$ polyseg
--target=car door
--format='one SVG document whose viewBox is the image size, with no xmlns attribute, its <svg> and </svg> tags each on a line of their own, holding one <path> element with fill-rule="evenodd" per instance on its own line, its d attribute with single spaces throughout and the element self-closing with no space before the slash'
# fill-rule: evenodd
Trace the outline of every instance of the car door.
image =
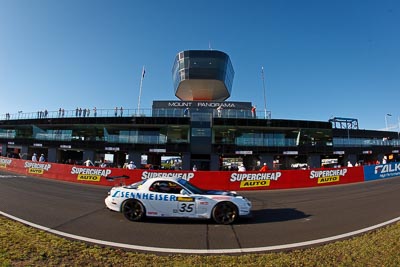
<svg viewBox="0 0 400 267">
<path fill-rule="evenodd" d="M 155 182 L 150 186 L 149 190 L 154 192 L 154 196 L 148 197 L 147 201 L 153 210 L 153 214 L 147 214 L 152 216 L 179 217 L 194 217 L 196 213 L 196 207 L 195 198 L 189 195 L 185 195 L 181 194 L 182 186 L 175 182 L 171 181 L 164 181 L 160 180 Z"/>
</svg>

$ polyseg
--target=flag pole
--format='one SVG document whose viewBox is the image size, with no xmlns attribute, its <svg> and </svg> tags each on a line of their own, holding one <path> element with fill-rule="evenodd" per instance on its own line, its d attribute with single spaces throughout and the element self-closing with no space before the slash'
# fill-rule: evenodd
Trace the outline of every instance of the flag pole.
<svg viewBox="0 0 400 267">
<path fill-rule="evenodd" d="M 143 65 L 142 71 L 140 83 L 139 94 L 138 99 L 137 114 L 138 116 L 140 113 L 140 102 L 141 100 L 142 86 L 145 73 L 145 68 Z"/>
<path fill-rule="evenodd" d="M 264 118 L 267 119 L 267 115 L 266 102 L 266 93 L 265 84 L 264 73 L 264 69 L 262 65 L 262 71 L 261 69 L 262 73 L 263 88 L 264 96 Z"/>
</svg>

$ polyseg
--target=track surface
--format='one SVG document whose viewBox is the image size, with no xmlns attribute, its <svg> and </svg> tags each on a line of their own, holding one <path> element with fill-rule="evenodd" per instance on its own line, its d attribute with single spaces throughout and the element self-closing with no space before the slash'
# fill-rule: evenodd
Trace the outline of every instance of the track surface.
<svg viewBox="0 0 400 267">
<path fill-rule="evenodd" d="M 400 217 L 400 178 L 395 178 L 372 182 L 318 188 L 269 191 L 243 192 L 253 203 L 253 219 L 240 220 L 234 225 L 217 225 L 211 221 L 159 219 L 147 219 L 143 222 L 130 222 L 120 213 L 112 212 L 105 208 L 104 201 L 108 191 L 108 187 L 85 185 L 61 182 L 0 172 L 0 211 L 22 219 L 54 230 L 88 238 L 137 246 L 159 248 L 159 252 L 177 249 L 186 249 L 190 251 L 226 251 L 250 248 L 277 246 L 331 237 L 373 226 Z"/>
</svg>

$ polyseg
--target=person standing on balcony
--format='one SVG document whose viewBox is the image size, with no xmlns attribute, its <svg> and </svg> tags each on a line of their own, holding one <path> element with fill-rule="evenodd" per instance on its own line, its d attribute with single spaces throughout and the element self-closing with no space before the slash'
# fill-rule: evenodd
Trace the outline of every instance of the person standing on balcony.
<svg viewBox="0 0 400 267">
<path fill-rule="evenodd" d="M 255 118 L 256 118 L 256 106 L 252 106 L 251 113 L 252 111 L 252 117 Z"/>
<path fill-rule="evenodd" d="M 222 113 L 222 109 L 223 109 L 221 105 L 219 105 L 217 109 L 217 113 L 218 117 L 221 117 Z"/>
<path fill-rule="evenodd" d="M 184 117 L 187 117 L 189 114 L 189 109 L 187 106 L 184 111 Z"/>
</svg>

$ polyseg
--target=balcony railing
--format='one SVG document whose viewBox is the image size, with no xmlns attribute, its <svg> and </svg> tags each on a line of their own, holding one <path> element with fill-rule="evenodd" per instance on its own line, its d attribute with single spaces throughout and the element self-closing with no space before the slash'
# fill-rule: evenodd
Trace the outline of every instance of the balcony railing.
<svg viewBox="0 0 400 267">
<path fill-rule="evenodd" d="M 61 109 L 56 111 L 41 110 L 36 112 L 25 112 L 19 111 L 16 113 L 12 113 L 0 114 L 0 120 L 44 119 L 49 118 L 69 118 L 100 117 L 189 117 L 194 113 L 200 113 L 204 112 L 212 113 L 212 117 L 231 118 L 246 118 L 267 119 L 271 119 L 271 111 L 266 112 L 262 111 L 256 112 L 255 118 L 252 114 L 250 110 L 225 109 L 218 113 L 217 110 L 206 111 L 198 110 L 192 110 L 186 114 L 184 110 L 180 108 L 174 109 L 124 109 L 119 108 L 115 109 L 96 109 L 80 108 L 72 110 L 65 110 Z"/>
</svg>

